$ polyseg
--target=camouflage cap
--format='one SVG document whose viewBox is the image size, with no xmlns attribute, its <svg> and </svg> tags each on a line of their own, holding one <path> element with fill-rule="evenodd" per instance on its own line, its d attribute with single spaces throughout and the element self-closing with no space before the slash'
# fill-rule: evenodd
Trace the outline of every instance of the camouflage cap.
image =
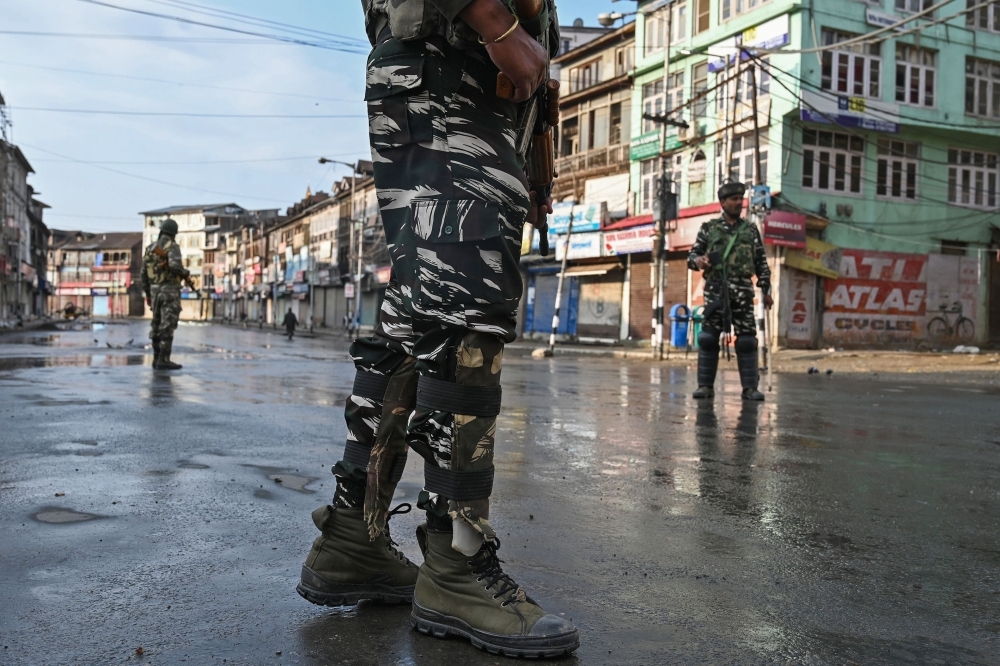
<svg viewBox="0 0 1000 666">
<path fill-rule="evenodd" d="M 745 193 L 747 188 L 743 183 L 737 182 L 730 182 L 722 185 L 718 191 L 718 197 L 720 201 L 734 195 L 738 195 L 742 197 Z"/>
<path fill-rule="evenodd" d="M 171 236 L 176 236 L 179 230 L 177 222 L 172 219 L 168 219 L 161 223 L 160 228 L 161 233 Z"/>
</svg>

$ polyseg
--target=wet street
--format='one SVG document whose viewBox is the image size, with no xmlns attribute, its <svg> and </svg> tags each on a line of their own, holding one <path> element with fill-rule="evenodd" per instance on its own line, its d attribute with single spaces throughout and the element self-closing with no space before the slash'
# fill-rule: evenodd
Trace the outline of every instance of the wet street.
<svg viewBox="0 0 1000 666">
<path fill-rule="evenodd" d="M 533 361 L 524 350 L 509 350 L 503 371 L 504 407 L 498 426 L 494 523 L 507 569 L 545 608 L 569 617 L 580 627 L 582 646 L 568 664 L 1000 664 L 1000 390 L 912 376 L 778 375 L 764 405 L 741 403 L 734 363 L 726 364 L 715 404 L 693 403 L 694 371 L 646 362 L 566 357 Z M 177 333 L 173 360 L 185 364 L 182 372 L 153 372 L 142 322 L 75 331 L 0 335 L 0 664 L 254 664 L 468 665 L 509 663 L 456 640 L 432 639 L 410 630 L 408 606 L 315 607 L 294 593 L 301 564 L 316 531 L 309 514 L 333 495 L 331 468 L 346 441 L 342 409 L 355 376 L 342 338 L 286 339 L 277 332 L 185 324 Z M 392 534 L 411 558 L 420 561 L 413 529 L 422 518 L 417 510 L 392 519 Z M 414 503 L 422 481 L 422 461 L 412 453 L 396 499 Z"/>
</svg>

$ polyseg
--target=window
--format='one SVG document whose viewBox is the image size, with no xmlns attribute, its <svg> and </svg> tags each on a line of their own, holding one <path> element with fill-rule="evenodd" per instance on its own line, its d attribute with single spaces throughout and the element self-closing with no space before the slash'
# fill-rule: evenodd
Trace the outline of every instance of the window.
<svg viewBox="0 0 1000 666">
<path fill-rule="evenodd" d="M 629 46 L 616 49 L 615 56 L 615 76 L 617 77 L 625 75 L 633 69 L 633 65 L 634 47 Z"/>
<path fill-rule="evenodd" d="M 836 132 L 820 131 L 803 128 L 803 150 L 802 183 L 803 188 L 835 192 L 860 193 L 862 164 L 864 155 L 864 141 L 859 137 Z"/>
<path fill-rule="evenodd" d="M 885 138 L 879 138 L 877 144 L 877 177 L 876 192 L 879 197 L 916 200 L 917 192 L 917 176 L 919 160 L 919 145 Z"/>
<path fill-rule="evenodd" d="M 843 50 L 827 51 L 822 52 L 822 66 L 821 85 L 822 89 L 853 96 L 876 98 L 880 98 L 880 72 L 881 68 L 880 45 L 876 44 L 855 44 L 844 47 Z M 832 46 L 856 36 L 851 34 L 823 29 L 822 34 L 822 42 L 824 46 Z"/>
<path fill-rule="evenodd" d="M 1000 118 L 1000 63 L 972 58 L 966 58 L 965 104 L 965 111 L 967 115 Z"/>
<path fill-rule="evenodd" d="M 678 119 L 683 118 L 683 107 L 685 71 L 681 71 L 669 74 L 667 78 L 667 89 L 665 111 L 672 117 Z M 670 113 L 676 110 L 676 113 Z"/>
<path fill-rule="evenodd" d="M 721 8 L 721 21 L 728 21 L 729 19 L 753 10 L 765 3 L 768 0 L 721 0 L 720 6 Z"/>
<path fill-rule="evenodd" d="M 665 46 L 666 30 L 666 15 L 664 11 L 659 11 L 645 16 L 645 27 L 644 34 L 645 38 L 644 51 L 644 55 L 648 56 L 652 54 L 663 50 Z"/>
<path fill-rule="evenodd" d="M 653 158 L 640 162 L 641 189 L 640 194 L 640 205 L 642 214 L 652 212 L 652 206 L 656 196 L 656 181 L 659 175 L 660 158 Z M 672 183 L 672 192 L 678 193 L 681 191 L 683 158 L 681 154 L 676 153 L 666 158 L 671 169 L 667 173 Z"/>
<path fill-rule="evenodd" d="M 769 70 L 757 64 L 748 64 L 736 80 L 735 91 L 737 102 L 751 104 L 750 96 L 752 92 L 754 83 L 756 83 L 758 98 L 769 94 L 770 80 L 771 76 Z M 718 114 L 723 114 L 732 109 L 733 101 L 730 82 L 723 83 L 730 74 L 725 68 L 716 73 L 716 80 L 718 87 L 716 95 L 716 106 Z M 761 58 L 762 62 L 766 66 L 769 60 Z M 755 80 L 751 80 L 751 67 L 753 71 Z"/>
<path fill-rule="evenodd" d="M 600 82 L 599 74 L 600 64 L 600 60 L 597 59 L 583 65 L 570 69 L 570 92 L 573 93 L 586 89 Z"/>
<path fill-rule="evenodd" d="M 895 7 L 897 11 L 912 13 L 914 13 L 928 9 L 935 4 L 935 0 L 895 0 Z M 929 17 L 932 15 L 926 15 Z"/>
<path fill-rule="evenodd" d="M 948 155 L 949 168 L 948 187 L 948 202 L 972 207 L 993 209 L 997 208 L 997 188 L 998 156 L 994 154 L 968 150 L 950 149 Z"/>
<path fill-rule="evenodd" d="M 642 91 L 643 103 L 643 115 L 661 115 L 664 110 L 664 82 L 661 78 L 653 82 L 643 85 Z M 643 118 L 642 133 L 648 133 L 657 130 L 658 126 L 655 122 Z"/>
<path fill-rule="evenodd" d="M 671 8 L 671 18 L 670 23 L 671 37 L 671 43 L 676 44 L 687 39 L 687 4 L 685 0 L 674 4 Z"/>
<path fill-rule="evenodd" d="M 560 142 L 560 156 L 565 157 L 579 152 L 578 140 L 579 126 L 578 118 L 574 117 L 563 120 L 560 124 L 562 129 L 562 134 Z"/>
<path fill-rule="evenodd" d="M 732 138 L 732 154 L 730 163 L 731 175 L 734 181 L 745 183 L 749 186 L 755 183 L 755 136 L 752 132 Z M 725 159 L 725 144 L 722 140 L 715 143 L 717 181 L 720 186 L 730 175 L 729 170 L 723 168 L 723 163 Z M 760 154 L 762 183 L 766 183 L 768 152 L 768 131 L 760 131 L 761 145 Z"/>
<path fill-rule="evenodd" d="M 935 106 L 936 52 L 897 43 L 896 50 L 896 83 L 895 98 L 897 102 L 930 107 Z"/>
<path fill-rule="evenodd" d="M 978 8 L 966 14 L 966 26 L 973 29 L 986 30 L 1000 32 L 1000 2 L 994 2 L 989 5 Z M 982 4 L 981 0 L 967 0 L 967 9 L 971 10 L 974 6 Z"/>
<path fill-rule="evenodd" d="M 694 119 L 701 119 L 706 117 L 707 113 L 707 95 L 703 94 L 708 90 L 708 65 L 707 61 L 693 67 L 692 72 L 692 99 L 701 95 L 701 97 L 694 102 L 692 113 Z"/>
<path fill-rule="evenodd" d="M 568 39 L 564 39 L 563 38 L 562 43 L 561 53 L 565 53 L 569 51 L 571 48 L 571 41 Z"/>
<path fill-rule="evenodd" d="M 694 34 L 699 34 L 708 30 L 710 26 L 710 0 L 695 0 L 696 8 L 695 25 Z"/>
<path fill-rule="evenodd" d="M 616 145 L 621 143 L 622 137 L 622 107 L 621 103 L 615 103 L 610 106 L 609 137 L 609 145 Z"/>
</svg>

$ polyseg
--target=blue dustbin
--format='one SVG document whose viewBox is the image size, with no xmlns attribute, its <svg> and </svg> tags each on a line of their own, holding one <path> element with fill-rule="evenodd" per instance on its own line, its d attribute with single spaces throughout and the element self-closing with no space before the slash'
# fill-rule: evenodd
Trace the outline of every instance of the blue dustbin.
<svg viewBox="0 0 1000 666">
<path fill-rule="evenodd" d="M 694 343 L 693 345 L 697 350 L 698 346 L 698 337 L 701 331 L 704 318 L 704 306 L 698 306 L 694 308 L 692 317 L 693 321 L 693 339 Z"/>
<path fill-rule="evenodd" d="M 678 348 L 687 346 L 688 332 L 690 317 L 690 309 L 684 304 L 676 304 L 671 309 L 669 314 L 670 318 L 670 338 L 672 346 Z"/>
</svg>

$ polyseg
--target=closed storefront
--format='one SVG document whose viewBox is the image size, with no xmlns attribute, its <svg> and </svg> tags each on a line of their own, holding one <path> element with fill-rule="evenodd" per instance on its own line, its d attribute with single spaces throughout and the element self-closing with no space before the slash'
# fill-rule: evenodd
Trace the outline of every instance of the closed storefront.
<svg viewBox="0 0 1000 666">
<path fill-rule="evenodd" d="M 555 306 L 558 283 L 558 268 L 553 266 L 529 271 L 528 290 L 525 317 L 525 337 L 535 337 L 550 334 Z M 560 320 L 557 334 L 571 336 L 576 334 L 577 326 L 577 307 L 579 295 L 579 285 L 576 279 L 567 277 L 564 283 L 560 312 Z"/>
</svg>

